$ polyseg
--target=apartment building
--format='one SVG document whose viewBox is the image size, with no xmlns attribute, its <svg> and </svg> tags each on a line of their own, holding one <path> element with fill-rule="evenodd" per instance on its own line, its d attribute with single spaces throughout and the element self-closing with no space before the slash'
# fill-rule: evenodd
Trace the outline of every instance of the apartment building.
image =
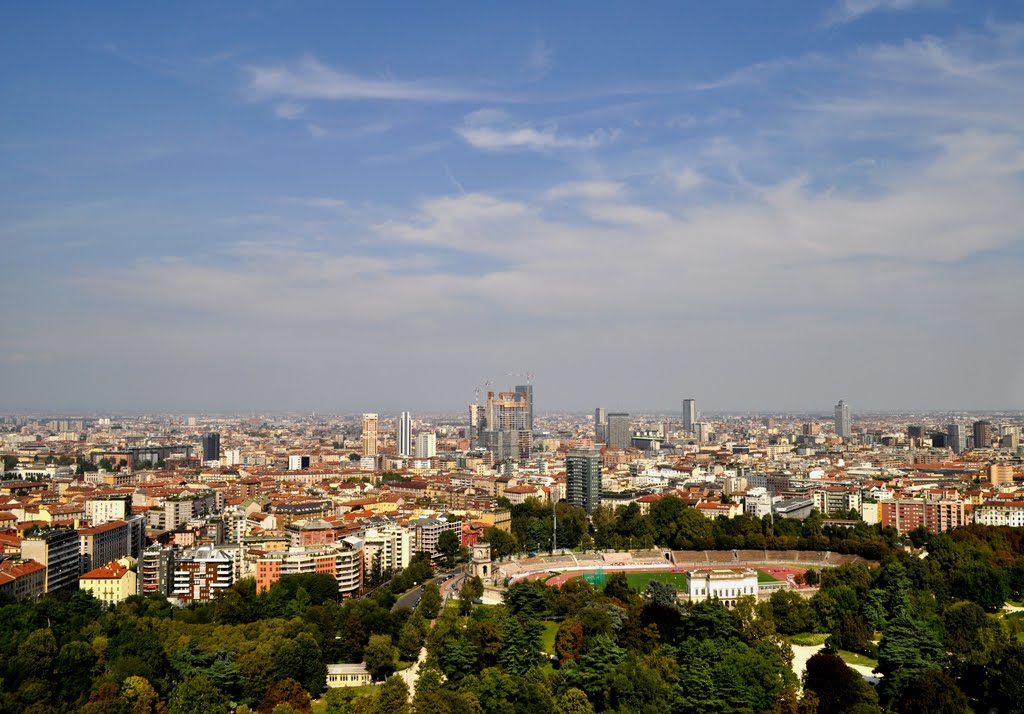
<svg viewBox="0 0 1024 714">
<path fill-rule="evenodd" d="M 172 571 L 171 591 L 168 596 L 184 604 L 195 602 L 209 602 L 216 597 L 217 592 L 230 587 L 234 580 L 234 559 L 223 551 L 210 546 L 202 546 L 193 551 L 175 558 Z"/>
<path fill-rule="evenodd" d="M 266 591 L 284 575 L 307 573 L 319 573 L 328 574 L 335 578 L 338 584 L 339 593 L 342 597 L 358 595 L 362 590 L 364 573 L 363 558 L 363 541 L 355 537 L 348 537 L 337 543 L 322 547 L 294 547 L 284 552 L 266 553 L 258 558 L 255 565 L 257 592 L 261 593 Z"/>
<path fill-rule="evenodd" d="M 33 560 L 43 565 L 46 569 L 44 584 L 44 593 L 77 590 L 80 571 L 79 533 L 73 529 L 56 527 L 35 532 L 23 538 L 21 545 L 22 557 L 27 560 Z"/>
</svg>

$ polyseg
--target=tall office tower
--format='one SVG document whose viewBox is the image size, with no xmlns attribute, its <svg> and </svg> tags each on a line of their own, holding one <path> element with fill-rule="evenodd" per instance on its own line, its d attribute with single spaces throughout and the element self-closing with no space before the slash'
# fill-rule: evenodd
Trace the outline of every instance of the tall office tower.
<svg viewBox="0 0 1024 714">
<path fill-rule="evenodd" d="M 907 437 L 913 439 L 920 439 L 924 437 L 925 431 L 924 427 L 919 425 L 907 425 Z"/>
<path fill-rule="evenodd" d="M 624 449 L 631 445 L 631 435 L 629 413 L 609 413 L 607 417 L 606 436 L 606 445 L 611 448 L 617 448 Z"/>
<path fill-rule="evenodd" d="M 431 432 L 424 432 L 418 434 L 416 438 L 416 458 L 431 458 L 437 456 L 436 445 L 436 435 Z"/>
<path fill-rule="evenodd" d="M 606 410 L 602 407 L 595 408 L 595 443 L 605 443 L 607 438 L 607 419 Z"/>
<path fill-rule="evenodd" d="M 992 426 L 990 422 L 983 420 L 973 422 L 973 428 L 972 426 L 974 446 L 975 449 L 986 448 L 990 448 L 992 440 Z"/>
<path fill-rule="evenodd" d="M 596 449 L 572 449 L 567 452 L 566 463 L 566 488 L 567 500 L 569 504 L 584 507 L 589 516 L 600 502 L 601 490 L 601 466 L 600 451 Z"/>
<path fill-rule="evenodd" d="M 412 440 L 411 436 L 412 428 L 411 414 L 407 411 L 402 411 L 397 421 L 396 437 L 397 445 L 397 452 L 399 456 L 407 456 L 411 455 Z"/>
<path fill-rule="evenodd" d="M 693 426 L 693 431 L 699 445 L 709 442 L 711 437 L 711 432 L 710 425 L 704 422 L 695 422 Z"/>
<path fill-rule="evenodd" d="M 220 434 L 215 432 L 211 432 L 204 435 L 202 438 L 203 462 L 215 461 L 219 460 L 220 454 Z"/>
<path fill-rule="evenodd" d="M 963 428 L 958 424 L 949 424 L 947 427 L 947 445 L 957 454 L 962 453 L 966 447 L 966 440 Z"/>
<path fill-rule="evenodd" d="M 515 393 L 518 399 L 527 403 L 527 412 L 526 416 L 527 428 L 532 432 L 534 427 L 533 416 L 533 387 L 531 383 L 527 385 L 519 385 L 515 386 Z"/>
<path fill-rule="evenodd" d="M 844 400 L 840 400 L 836 406 L 834 412 L 835 430 L 835 434 L 845 439 L 851 437 L 852 433 L 850 412 L 849 407 Z"/>
<path fill-rule="evenodd" d="M 494 392 L 488 392 L 486 404 L 478 418 L 479 439 L 480 445 L 489 450 L 497 462 L 512 459 L 523 461 L 530 457 L 532 446 L 532 432 L 529 427 L 530 419 L 530 403 L 526 397 L 532 398 L 532 389 L 529 394 L 518 392 L 502 392 L 496 398 Z"/>
<path fill-rule="evenodd" d="M 697 419 L 696 402 L 695 398 L 688 398 L 683 400 L 682 407 L 683 429 L 686 434 L 693 434 L 693 426 Z"/>
<path fill-rule="evenodd" d="M 374 413 L 366 413 L 362 415 L 362 456 L 376 456 L 378 452 L 378 414 Z"/>
</svg>

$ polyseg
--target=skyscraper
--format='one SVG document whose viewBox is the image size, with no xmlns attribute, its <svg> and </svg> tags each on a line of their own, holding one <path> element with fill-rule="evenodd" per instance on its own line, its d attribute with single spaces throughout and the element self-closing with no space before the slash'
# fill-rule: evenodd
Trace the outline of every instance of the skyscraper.
<svg viewBox="0 0 1024 714">
<path fill-rule="evenodd" d="M 526 401 L 526 428 L 532 432 L 534 426 L 533 417 L 533 387 L 531 383 L 526 385 L 519 385 L 515 386 L 515 393 L 520 401 Z"/>
<path fill-rule="evenodd" d="M 567 452 L 566 463 L 566 486 L 567 500 L 569 504 L 584 507 L 589 515 L 600 502 L 601 488 L 601 467 L 600 452 L 595 449 L 572 449 Z"/>
<path fill-rule="evenodd" d="M 688 398 L 683 400 L 682 409 L 683 425 L 683 429 L 686 434 L 693 434 L 693 426 L 696 421 L 696 402 L 694 398 Z"/>
<path fill-rule="evenodd" d="M 496 461 L 529 459 L 532 448 L 532 432 L 529 425 L 532 419 L 532 385 L 528 392 L 515 391 L 499 393 L 496 397 L 493 392 L 488 392 L 486 402 L 482 414 L 478 415 L 479 445 L 487 449 L 493 454 Z"/>
<path fill-rule="evenodd" d="M 957 454 L 962 453 L 966 447 L 966 438 L 962 426 L 956 423 L 947 425 L 947 445 Z"/>
<path fill-rule="evenodd" d="M 595 443 L 605 443 L 607 438 L 606 429 L 607 431 L 607 419 L 606 410 L 602 407 L 595 408 Z"/>
<path fill-rule="evenodd" d="M 836 406 L 834 412 L 835 430 L 835 434 L 845 439 L 851 437 L 852 433 L 850 412 L 849 407 L 844 400 L 840 400 Z"/>
<path fill-rule="evenodd" d="M 220 448 L 220 434 L 215 432 L 211 432 L 204 435 L 202 438 L 203 462 L 215 461 L 219 460 Z"/>
<path fill-rule="evenodd" d="M 607 447 L 624 449 L 630 445 L 631 441 L 630 421 L 628 413 L 611 413 L 607 416 L 606 439 Z"/>
<path fill-rule="evenodd" d="M 412 439 L 411 440 L 412 424 L 410 412 L 404 410 L 398 418 L 396 432 L 397 452 L 399 456 L 407 456 L 411 455 Z"/>
<path fill-rule="evenodd" d="M 978 449 L 991 447 L 992 439 L 992 426 L 989 421 L 981 420 L 974 422 L 972 427 L 973 437 L 973 448 Z"/>
<path fill-rule="evenodd" d="M 374 413 L 364 413 L 362 416 L 362 456 L 376 456 L 378 452 L 378 414 Z"/>
</svg>

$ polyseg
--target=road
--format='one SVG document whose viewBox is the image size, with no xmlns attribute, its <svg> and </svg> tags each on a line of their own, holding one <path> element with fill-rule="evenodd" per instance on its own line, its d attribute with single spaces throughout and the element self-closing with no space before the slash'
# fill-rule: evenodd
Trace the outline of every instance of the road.
<svg viewBox="0 0 1024 714">
<path fill-rule="evenodd" d="M 421 597 L 425 587 L 421 585 L 398 598 L 392 609 L 393 612 L 403 607 L 411 609 L 413 610 Z"/>
<path fill-rule="evenodd" d="M 438 574 L 428 582 L 433 582 L 439 585 L 443 604 L 448 598 L 457 596 L 462 579 L 462 567 Z M 404 607 L 414 610 L 422 595 L 425 586 L 421 585 L 398 598 L 392 609 L 393 613 L 397 609 Z M 440 581 L 446 579 L 444 583 Z"/>
</svg>

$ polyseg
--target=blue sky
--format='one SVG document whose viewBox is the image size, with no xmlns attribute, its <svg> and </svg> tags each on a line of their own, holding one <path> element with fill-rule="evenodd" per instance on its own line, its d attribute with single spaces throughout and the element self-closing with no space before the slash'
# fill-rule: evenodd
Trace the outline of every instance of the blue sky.
<svg viewBox="0 0 1024 714">
<path fill-rule="evenodd" d="M 17 4 L 7 8 L 0 32 L 0 237 L 4 268 L 0 277 L 0 409 L 422 411 L 460 408 L 483 380 L 512 384 L 514 372 L 534 372 L 539 410 L 677 410 L 683 396 L 696 396 L 705 410 L 827 409 L 841 396 L 859 409 L 976 409 L 1024 407 L 1024 333 L 1020 330 L 1024 257 L 1024 10 L 1019 3 L 946 0 L 839 0 L 835 2 L 597 3 L 385 3 Z"/>
</svg>

